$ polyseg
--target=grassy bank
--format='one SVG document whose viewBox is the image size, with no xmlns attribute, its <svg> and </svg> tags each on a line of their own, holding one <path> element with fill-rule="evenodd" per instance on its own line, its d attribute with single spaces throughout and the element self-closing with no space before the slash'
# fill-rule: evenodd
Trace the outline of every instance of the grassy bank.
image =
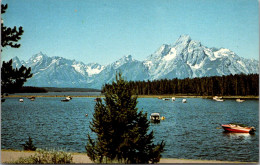
<svg viewBox="0 0 260 165">
<path fill-rule="evenodd" d="M 31 151 L 21 151 L 5 150 L 1 150 L 1 163 L 5 163 L 12 162 L 18 160 L 20 157 L 24 157 L 23 158 L 31 156 L 35 154 L 37 152 Z M 159 163 L 247 163 L 245 164 L 252 163 L 258 163 L 256 162 L 248 162 L 230 161 L 226 161 L 208 160 L 200 160 L 184 159 L 166 158 L 162 158 Z M 94 163 L 88 158 L 87 154 L 83 153 L 71 153 L 73 160 L 72 158 L 73 163 Z"/>
</svg>

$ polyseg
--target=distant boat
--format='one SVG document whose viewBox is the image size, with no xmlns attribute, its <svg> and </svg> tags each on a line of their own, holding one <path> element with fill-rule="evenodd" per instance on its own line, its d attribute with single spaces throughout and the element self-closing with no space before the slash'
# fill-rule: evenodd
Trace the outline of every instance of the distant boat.
<svg viewBox="0 0 260 165">
<path fill-rule="evenodd" d="M 67 96 L 66 98 L 67 100 L 71 100 L 73 98 L 71 96 Z"/>
<path fill-rule="evenodd" d="M 246 100 L 236 99 L 236 102 L 244 102 Z"/>
<path fill-rule="evenodd" d="M 158 113 L 152 113 L 150 116 L 150 118 L 151 122 L 158 123 L 160 122 L 160 114 Z"/>
<path fill-rule="evenodd" d="M 171 99 L 168 98 L 164 98 L 161 100 L 165 100 L 166 101 Z"/>
<path fill-rule="evenodd" d="M 182 103 L 187 103 L 187 101 L 188 100 L 184 99 L 183 98 Z"/>
<path fill-rule="evenodd" d="M 63 102 L 69 102 L 71 100 L 69 100 L 65 98 L 65 99 L 60 100 Z"/>
<path fill-rule="evenodd" d="M 172 101 L 175 101 L 175 97 L 172 97 Z"/>
<path fill-rule="evenodd" d="M 257 130 L 253 127 L 250 127 L 239 124 L 233 124 L 235 123 L 231 124 L 233 123 L 229 124 L 223 124 L 221 125 L 223 129 L 227 132 L 242 133 L 253 133 Z"/>
<path fill-rule="evenodd" d="M 19 102 L 23 102 L 24 100 L 23 99 L 19 99 Z"/>
<path fill-rule="evenodd" d="M 213 100 L 220 102 L 221 102 L 225 101 L 221 98 L 223 97 L 215 96 L 214 95 Z"/>
<path fill-rule="evenodd" d="M 3 98 L 1 98 L 1 102 L 5 102 L 5 99 Z"/>
<path fill-rule="evenodd" d="M 32 101 L 36 100 L 35 99 L 35 97 L 28 97 L 28 99 L 30 99 Z"/>
</svg>

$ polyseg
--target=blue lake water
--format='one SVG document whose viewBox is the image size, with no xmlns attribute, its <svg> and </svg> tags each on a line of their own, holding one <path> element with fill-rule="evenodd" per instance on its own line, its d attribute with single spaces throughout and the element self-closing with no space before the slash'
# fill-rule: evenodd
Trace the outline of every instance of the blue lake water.
<svg viewBox="0 0 260 165">
<path fill-rule="evenodd" d="M 192 98 L 188 98 L 186 104 L 182 103 L 182 99 L 177 98 L 175 102 L 169 101 L 165 101 L 155 98 L 138 98 L 138 108 L 148 113 L 148 118 L 150 113 L 158 112 L 167 119 L 157 124 L 150 124 L 150 130 L 154 130 L 155 142 L 166 141 L 166 151 L 162 154 L 164 158 L 175 158 L 194 159 L 217 160 L 242 161 L 252 161 L 257 162 L 259 159 L 259 114 L 258 110 L 259 100 L 247 100 L 242 103 L 238 103 L 234 100 L 226 100 L 223 102 L 217 102 L 210 99 Z M 15 149 L 22 150 L 22 145 L 28 140 L 28 136 L 31 136 L 36 147 L 41 148 L 61 149 L 73 152 L 86 152 L 85 147 L 87 140 L 87 133 L 90 133 L 89 124 L 93 115 L 95 103 L 94 98 L 83 97 L 79 98 L 74 97 L 70 102 L 61 102 L 59 97 L 45 97 L 37 98 L 34 102 L 24 97 L 24 102 L 18 102 L 19 98 L 6 98 L 6 102 L 2 103 L 1 114 L 1 149 Z M 220 125 L 232 122 L 237 122 L 256 127 L 256 133 L 252 135 L 248 134 L 228 133 L 224 133 Z M 84 116 L 88 113 L 88 117 Z"/>
</svg>

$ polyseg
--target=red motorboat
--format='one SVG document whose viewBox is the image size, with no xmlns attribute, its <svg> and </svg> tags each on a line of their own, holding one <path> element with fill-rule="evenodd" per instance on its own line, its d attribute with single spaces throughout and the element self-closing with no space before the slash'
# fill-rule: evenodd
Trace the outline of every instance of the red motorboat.
<svg viewBox="0 0 260 165">
<path fill-rule="evenodd" d="M 224 124 L 222 125 L 221 125 L 224 130 L 228 132 L 241 133 L 253 133 L 257 130 L 253 127 L 250 127 L 242 125 L 236 124 Z"/>
</svg>

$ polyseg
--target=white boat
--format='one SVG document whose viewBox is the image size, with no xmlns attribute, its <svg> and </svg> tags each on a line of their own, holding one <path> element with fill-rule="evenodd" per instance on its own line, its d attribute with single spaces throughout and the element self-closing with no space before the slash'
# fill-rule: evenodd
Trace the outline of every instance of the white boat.
<svg viewBox="0 0 260 165">
<path fill-rule="evenodd" d="M 24 100 L 23 99 L 19 99 L 19 102 L 23 102 Z"/>
<path fill-rule="evenodd" d="M 187 103 L 187 101 L 188 100 L 184 99 L 183 98 L 182 103 Z"/>
<path fill-rule="evenodd" d="M 244 102 L 246 100 L 236 99 L 236 102 Z"/>
<path fill-rule="evenodd" d="M 71 100 L 73 98 L 71 96 L 67 96 L 66 98 L 67 100 Z"/>
<path fill-rule="evenodd" d="M 160 122 L 160 114 L 158 113 L 152 113 L 150 116 L 151 123 L 152 122 Z"/>
<path fill-rule="evenodd" d="M 223 97 L 215 96 L 214 95 L 213 100 L 220 102 L 221 102 L 225 101 L 221 98 Z"/>
<path fill-rule="evenodd" d="M 172 101 L 175 101 L 175 97 L 172 97 Z"/>
</svg>

